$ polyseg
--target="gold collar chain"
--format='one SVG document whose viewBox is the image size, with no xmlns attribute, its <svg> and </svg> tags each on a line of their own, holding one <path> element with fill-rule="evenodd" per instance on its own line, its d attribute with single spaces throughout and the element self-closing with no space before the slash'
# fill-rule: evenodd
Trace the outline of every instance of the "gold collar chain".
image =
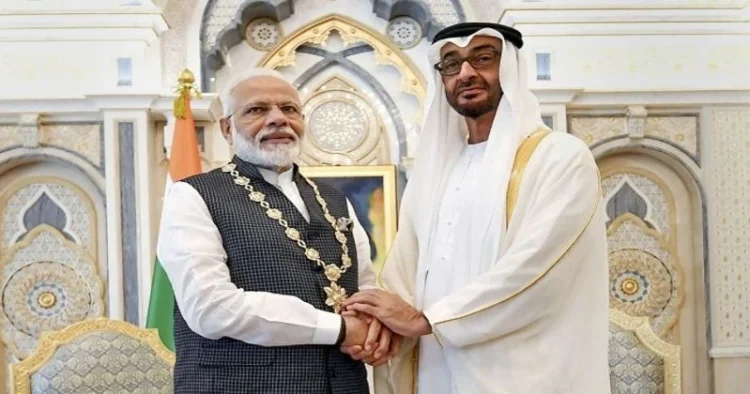
<svg viewBox="0 0 750 394">
<path fill-rule="evenodd" d="M 312 261 L 322 268 L 325 275 L 330 282 L 330 286 L 323 287 L 327 297 L 326 305 L 333 307 L 335 313 L 340 313 L 342 305 L 348 296 L 345 289 L 336 283 L 352 264 L 347 244 L 347 238 L 339 228 L 335 218 L 329 212 L 326 201 L 322 197 L 316 184 L 307 178 L 303 177 L 313 189 L 317 200 L 323 211 L 326 219 L 334 229 L 336 239 L 341 245 L 342 253 L 341 260 L 342 264 L 341 268 L 333 264 L 326 264 L 320 257 L 319 251 L 308 247 L 298 230 L 289 226 L 287 221 L 283 219 L 282 211 L 271 207 L 265 199 L 265 194 L 255 190 L 250 183 L 250 179 L 239 174 L 234 163 L 229 163 L 222 167 L 223 172 L 228 173 L 234 177 L 234 183 L 245 188 L 251 201 L 255 202 L 265 209 L 268 217 L 278 222 L 285 230 L 285 235 L 303 249 L 306 258 Z"/>
</svg>

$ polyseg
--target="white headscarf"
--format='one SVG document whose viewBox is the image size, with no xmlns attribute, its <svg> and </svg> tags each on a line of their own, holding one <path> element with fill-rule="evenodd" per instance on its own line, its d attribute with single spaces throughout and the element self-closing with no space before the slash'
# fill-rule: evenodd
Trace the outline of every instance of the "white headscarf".
<svg viewBox="0 0 750 394">
<path fill-rule="evenodd" d="M 458 238 L 455 246 L 454 257 L 464 260 L 449 262 L 453 264 L 467 264 L 466 272 L 456 282 L 466 282 L 488 270 L 501 256 L 501 244 L 506 230 L 505 221 L 506 193 L 516 151 L 523 139 L 543 125 L 538 102 L 527 86 L 527 70 L 522 54 L 495 29 L 483 28 L 470 36 L 444 39 L 431 45 L 428 54 L 430 65 L 439 62 L 441 48 L 449 42 L 463 48 L 477 35 L 496 37 L 502 41 L 499 81 L 504 93 L 493 121 L 481 167 L 480 179 L 471 200 L 464 201 L 464 205 L 470 212 L 470 220 L 461 220 L 467 227 L 457 229 L 457 234 L 469 234 Z M 438 213 L 447 182 L 462 150 L 466 144 L 467 128 L 465 119 L 450 106 L 446 98 L 440 73 L 433 69 L 432 78 L 428 88 L 428 107 L 425 115 L 414 166 L 410 175 L 402 206 L 405 219 L 411 220 L 419 243 L 419 260 L 417 278 L 422 277 L 429 261 L 422 261 L 430 255 L 427 251 L 437 225 Z M 417 290 L 417 299 L 421 298 L 421 289 Z"/>
</svg>

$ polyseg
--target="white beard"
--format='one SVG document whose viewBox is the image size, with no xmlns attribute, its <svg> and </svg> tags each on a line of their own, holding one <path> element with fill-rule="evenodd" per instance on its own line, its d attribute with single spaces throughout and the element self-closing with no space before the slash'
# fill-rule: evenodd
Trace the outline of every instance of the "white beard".
<svg viewBox="0 0 750 394">
<path fill-rule="evenodd" d="M 289 127 L 278 129 L 264 128 L 256 134 L 254 139 L 246 138 L 235 130 L 237 130 L 234 126 L 232 129 L 232 138 L 234 142 L 235 152 L 240 159 L 255 165 L 266 168 L 290 167 L 300 155 L 301 149 L 299 138 L 295 132 Z M 276 144 L 265 147 L 261 145 L 261 140 L 266 136 L 279 131 L 287 133 L 294 138 L 294 142 L 287 144 Z"/>
</svg>

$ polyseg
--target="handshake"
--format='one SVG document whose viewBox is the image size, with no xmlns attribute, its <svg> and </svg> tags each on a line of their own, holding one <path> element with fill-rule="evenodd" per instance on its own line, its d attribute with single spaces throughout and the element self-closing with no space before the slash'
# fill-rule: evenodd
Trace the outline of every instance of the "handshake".
<svg viewBox="0 0 750 394">
<path fill-rule="evenodd" d="M 360 360 L 373 366 L 379 366 L 389 361 L 399 351 L 401 343 L 404 337 L 410 337 L 417 338 L 424 335 L 429 335 L 432 331 L 429 323 L 423 314 L 411 306 L 397 295 L 378 289 L 360 291 L 347 299 L 343 305 L 342 314 L 346 327 L 346 335 L 340 350 L 356 360 Z"/>
</svg>

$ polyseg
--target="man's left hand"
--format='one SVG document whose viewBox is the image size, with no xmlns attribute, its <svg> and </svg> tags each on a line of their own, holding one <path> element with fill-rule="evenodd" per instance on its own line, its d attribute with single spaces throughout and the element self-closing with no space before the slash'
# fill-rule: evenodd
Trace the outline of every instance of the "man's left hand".
<svg viewBox="0 0 750 394">
<path fill-rule="evenodd" d="M 372 316 L 379 320 L 392 331 L 397 334 L 407 337 L 418 337 L 430 334 L 432 330 L 429 323 L 423 314 L 411 306 L 397 295 L 378 289 L 371 289 L 358 292 L 353 295 L 344 302 L 344 310 L 352 310 L 364 313 Z"/>
</svg>

